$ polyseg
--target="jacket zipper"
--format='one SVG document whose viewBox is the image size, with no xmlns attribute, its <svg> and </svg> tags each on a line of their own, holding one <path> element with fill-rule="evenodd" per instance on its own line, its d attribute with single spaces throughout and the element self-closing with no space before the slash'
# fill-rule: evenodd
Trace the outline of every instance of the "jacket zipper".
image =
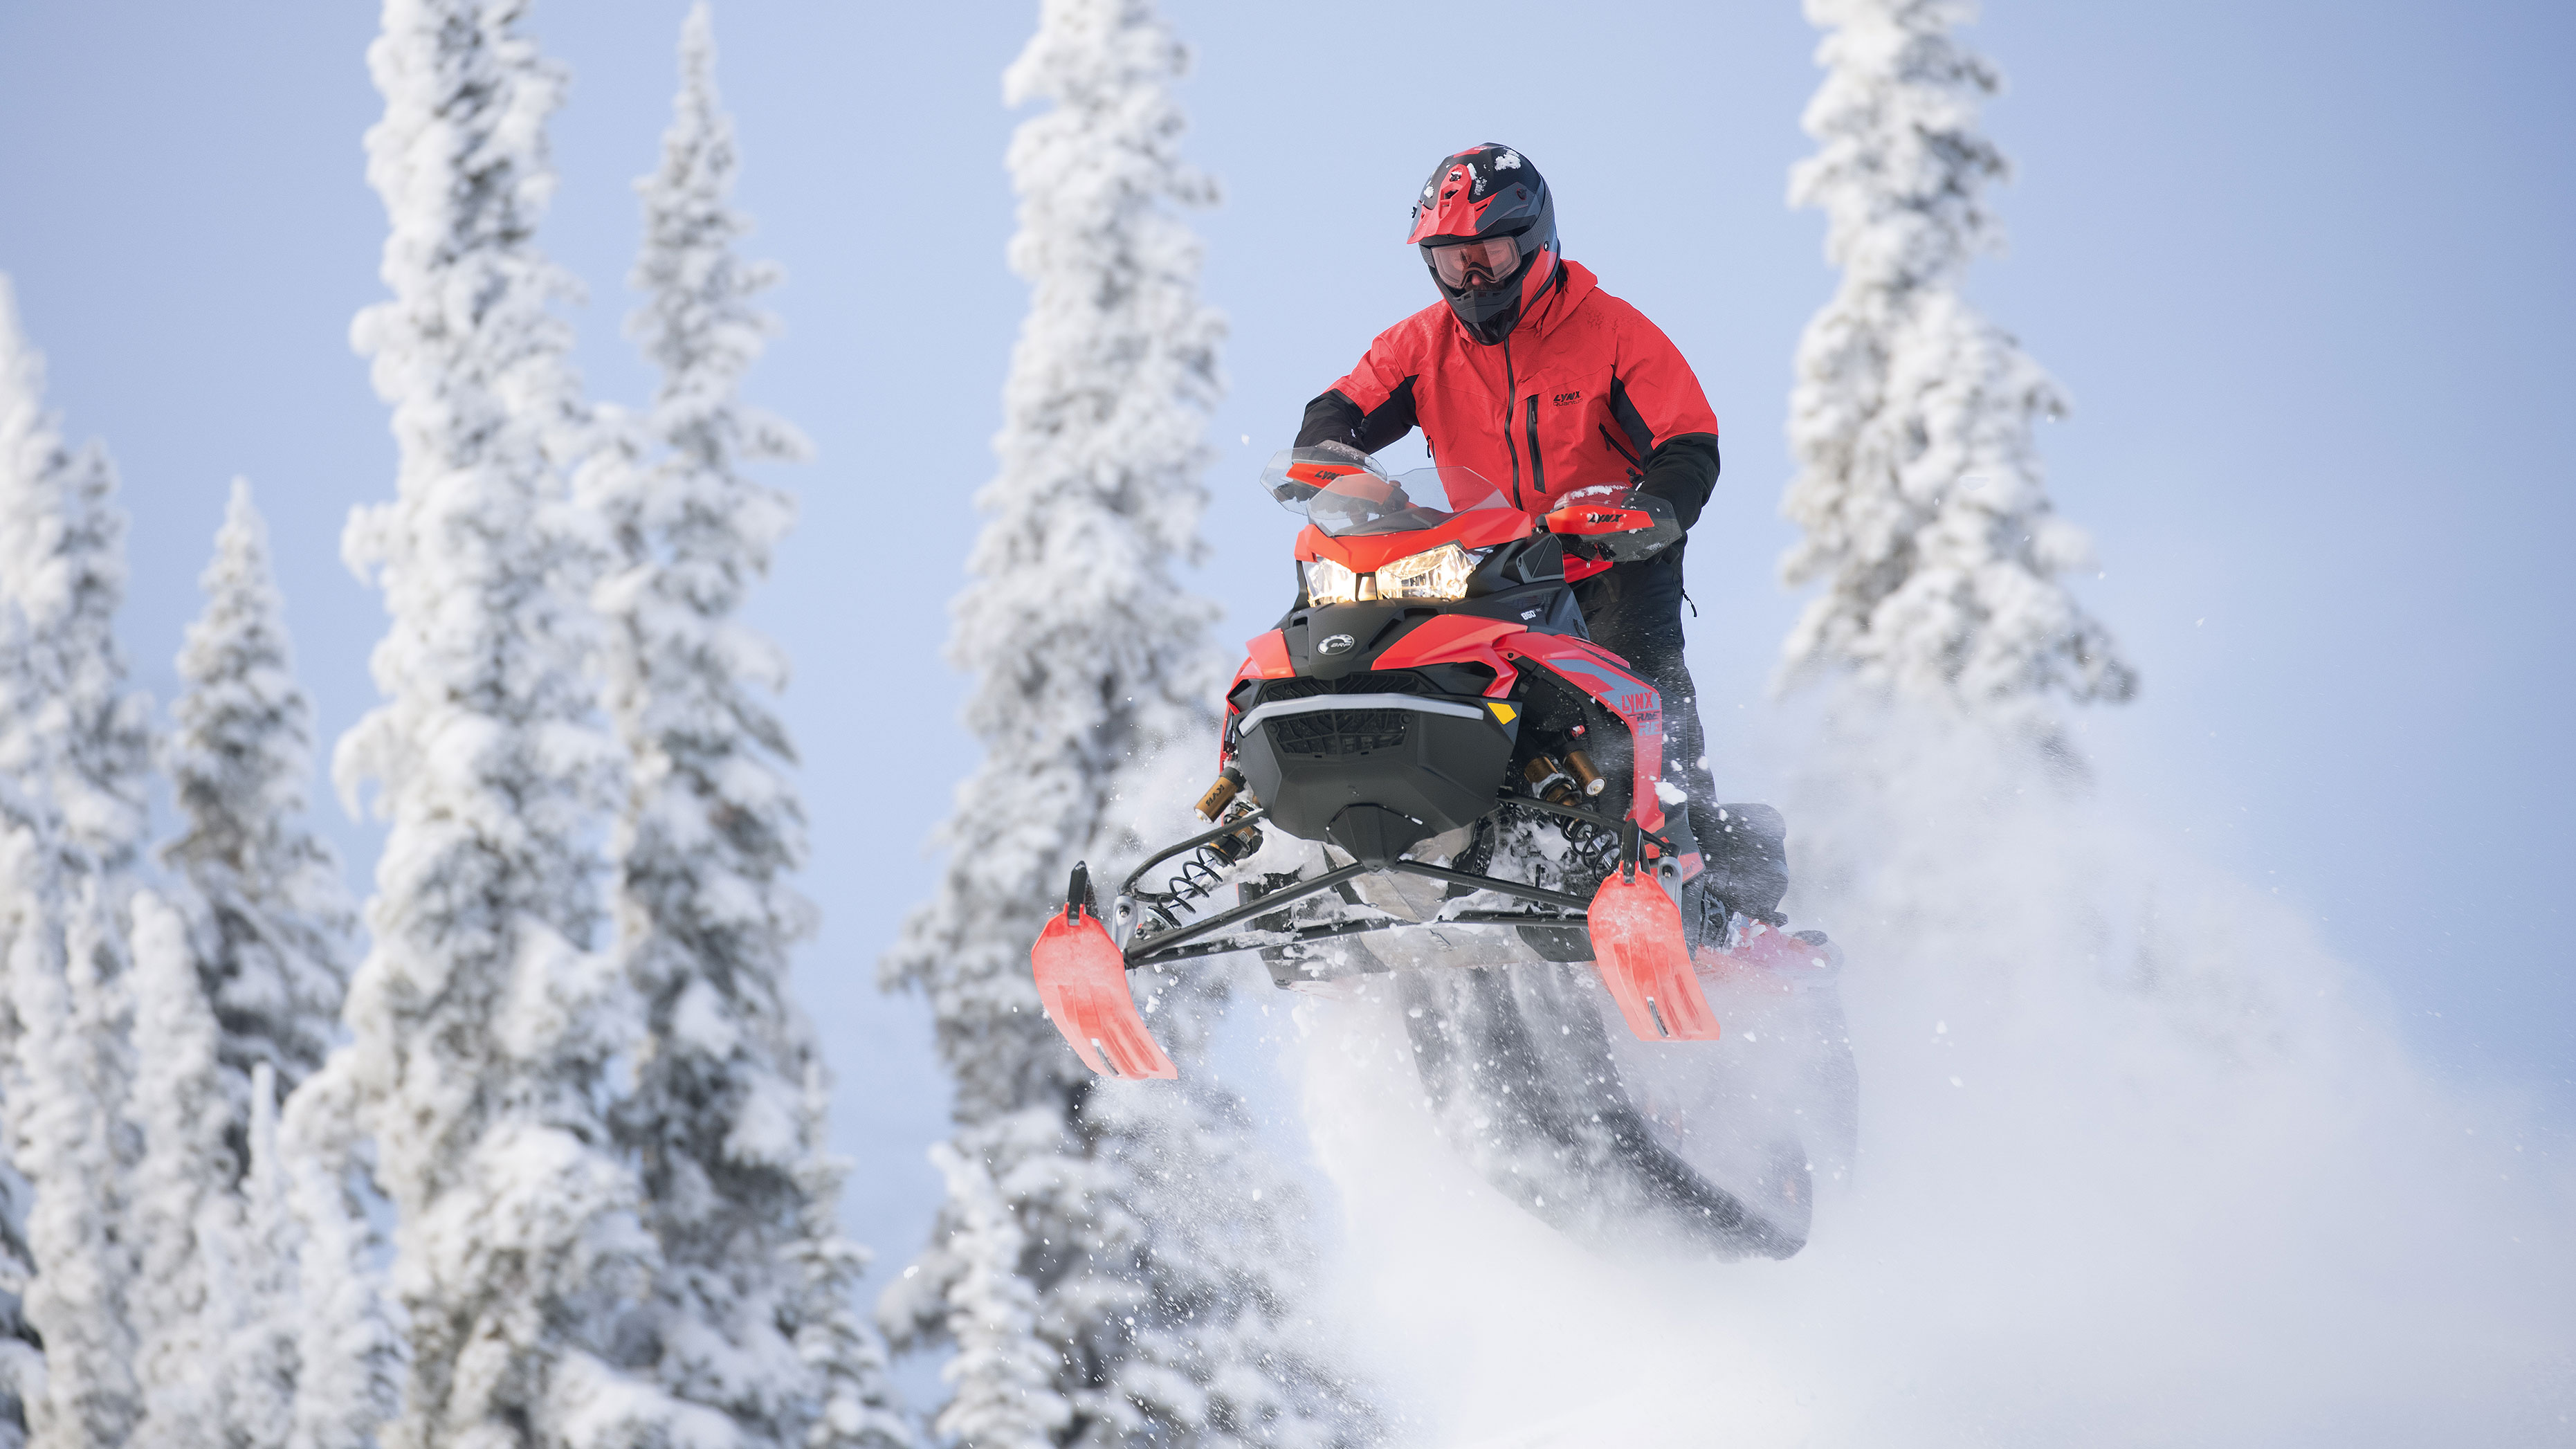
<svg viewBox="0 0 2576 1449">
<path fill-rule="evenodd" d="M 1508 333 L 1501 344 L 1506 365 L 1506 401 L 1502 419 L 1504 424 L 1503 433 L 1512 470 L 1511 483 L 1513 502 L 1516 509 L 1522 507 L 1520 483 L 1520 470 L 1516 444 L 1512 434 L 1512 413 L 1517 391 Z"/>
<path fill-rule="evenodd" d="M 1543 460 L 1538 437 L 1539 398 L 1534 392 L 1527 402 L 1527 427 L 1531 458 L 1532 486 L 1543 502 L 1546 498 L 1547 491 L 1544 479 Z"/>
<path fill-rule="evenodd" d="M 1600 431 L 1606 443 L 1627 462 L 1631 471 L 1630 480 L 1632 484 L 1643 479 L 1642 464 L 1629 447 L 1613 434 L 1607 425 L 1601 425 Z"/>
</svg>

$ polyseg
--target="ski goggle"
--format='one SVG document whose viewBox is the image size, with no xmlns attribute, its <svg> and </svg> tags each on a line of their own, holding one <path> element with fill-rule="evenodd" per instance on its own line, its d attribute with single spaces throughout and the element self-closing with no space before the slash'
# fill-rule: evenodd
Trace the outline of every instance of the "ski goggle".
<svg viewBox="0 0 2576 1449">
<path fill-rule="evenodd" d="M 1436 274 L 1443 285 L 1454 289 L 1469 286 L 1472 278 L 1476 285 L 1492 286 L 1512 274 L 1519 261 L 1519 237 L 1501 236 L 1462 242 L 1439 242 L 1425 245 Z"/>
</svg>

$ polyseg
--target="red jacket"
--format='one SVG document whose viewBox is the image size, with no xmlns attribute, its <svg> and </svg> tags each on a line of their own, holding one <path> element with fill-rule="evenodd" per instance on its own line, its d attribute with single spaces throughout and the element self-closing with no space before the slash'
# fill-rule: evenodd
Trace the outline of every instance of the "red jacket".
<svg viewBox="0 0 2576 1449">
<path fill-rule="evenodd" d="M 1532 512 L 1573 489 L 1601 483 L 1638 482 L 1671 502 L 1685 527 L 1695 521 L 1717 476 L 1717 422 L 1691 368 L 1665 335 L 1631 305 L 1599 289 L 1594 273 L 1568 260 L 1558 280 L 1498 346 L 1478 343 L 1443 302 L 1436 302 L 1381 333 L 1355 368 L 1309 406 L 1298 446 L 1336 439 L 1373 453 L 1421 426 L 1437 463 L 1472 468 Z"/>
</svg>

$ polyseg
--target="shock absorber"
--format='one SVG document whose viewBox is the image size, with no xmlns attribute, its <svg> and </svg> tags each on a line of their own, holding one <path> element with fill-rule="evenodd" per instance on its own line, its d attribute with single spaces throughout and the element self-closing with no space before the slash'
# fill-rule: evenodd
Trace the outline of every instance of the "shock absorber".
<svg viewBox="0 0 2576 1449">
<path fill-rule="evenodd" d="M 1577 748 L 1567 751 L 1566 762 L 1568 767 L 1580 782 L 1582 792 L 1587 798 L 1600 795 L 1608 783 L 1606 778 L 1583 749 Z"/>
<path fill-rule="evenodd" d="M 1244 778 L 1238 769 L 1228 765 L 1203 795 L 1196 806 L 1196 812 L 1212 823 L 1217 821 L 1228 805 L 1233 802 L 1244 783 Z"/>
<path fill-rule="evenodd" d="M 1224 871 L 1260 850 L 1265 840 L 1258 824 L 1249 824 L 1196 847 L 1167 880 L 1162 892 L 1141 896 L 1144 902 L 1168 927 L 1180 924 L 1171 909 L 1212 896 L 1222 884 Z M 1241 776 L 1230 768 L 1202 800 L 1202 810 L 1223 791 L 1231 806 L 1219 801 L 1216 807 L 1230 823 L 1251 813 L 1255 806 L 1249 797 L 1240 797 Z"/>
<path fill-rule="evenodd" d="M 1551 804 L 1566 805 L 1575 797 L 1577 778 L 1550 755 L 1540 754 L 1532 758 L 1524 768 L 1523 775 L 1539 798 Z"/>
</svg>

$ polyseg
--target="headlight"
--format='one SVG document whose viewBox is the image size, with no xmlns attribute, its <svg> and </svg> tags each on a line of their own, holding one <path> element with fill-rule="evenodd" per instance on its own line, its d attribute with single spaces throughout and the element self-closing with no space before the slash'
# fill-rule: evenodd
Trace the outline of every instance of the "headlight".
<svg viewBox="0 0 2576 1449">
<path fill-rule="evenodd" d="M 1328 559 L 1319 559 L 1305 564 L 1307 588 L 1310 602 L 1315 605 L 1349 604 L 1356 601 L 1358 576 L 1354 571 L 1339 563 Z"/>
<path fill-rule="evenodd" d="M 1468 552 L 1453 542 L 1395 561 L 1365 576 L 1327 558 L 1305 564 L 1308 599 L 1314 605 L 1335 605 L 1383 599 L 1456 600 L 1465 597 L 1467 580 L 1485 551 Z"/>
<path fill-rule="evenodd" d="M 1376 570 L 1377 594 L 1382 599 L 1458 600 L 1464 597 L 1468 580 L 1477 560 L 1454 542 L 1398 560 Z"/>
</svg>

